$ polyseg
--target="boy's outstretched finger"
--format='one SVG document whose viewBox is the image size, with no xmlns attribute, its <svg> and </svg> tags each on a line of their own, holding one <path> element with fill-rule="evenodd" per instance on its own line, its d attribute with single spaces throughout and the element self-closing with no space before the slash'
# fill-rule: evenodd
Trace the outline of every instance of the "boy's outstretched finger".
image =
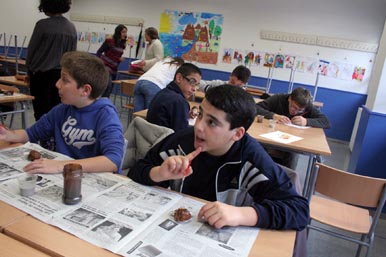
<svg viewBox="0 0 386 257">
<path fill-rule="evenodd" d="M 194 151 L 190 153 L 186 156 L 189 160 L 191 162 L 195 157 L 199 155 L 202 149 L 203 148 L 199 147 L 198 148 L 194 150 Z"/>
</svg>

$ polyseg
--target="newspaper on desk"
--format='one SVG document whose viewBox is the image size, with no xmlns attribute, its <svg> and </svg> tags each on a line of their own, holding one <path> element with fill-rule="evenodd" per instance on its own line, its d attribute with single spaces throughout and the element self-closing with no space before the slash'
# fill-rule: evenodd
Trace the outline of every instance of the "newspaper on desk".
<svg viewBox="0 0 386 257">
<path fill-rule="evenodd" d="M 84 240 L 124 256 L 143 256 L 147 257 L 160 255 L 174 257 L 216 256 L 226 257 L 247 256 L 254 242 L 259 230 L 255 228 L 245 227 L 232 227 L 220 229 L 216 229 L 197 218 L 197 214 L 202 206 L 202 202 L 181 195 L 175 192 L 141 185 L 125 177 L 107 173 L 84 174 L 82 181 L 82 201 L 75 205 L 66 205 L 62 203 L 63 183 L 62 174 L 41 174 L 34 195 L 30 197 L 22 197 L 19 192 L 18 182 L 15 178 L 23 174 L 22 168 L 28 163 L 27 157 L 30 150 L 38 150 L 45 158 L 56 159 L 71 159 L 63 155 L 46 150 L 35 144 L 28 143 L 15 148 L 0 150 L 0 200 L 16 207 L 45 222 L 58 227 Z M 181 207 L 186 208 L 192 213 L 192 218 L 188 222 L 180 223 L 175 221 L 172 215 L 173 211 Z"/>
</svg>

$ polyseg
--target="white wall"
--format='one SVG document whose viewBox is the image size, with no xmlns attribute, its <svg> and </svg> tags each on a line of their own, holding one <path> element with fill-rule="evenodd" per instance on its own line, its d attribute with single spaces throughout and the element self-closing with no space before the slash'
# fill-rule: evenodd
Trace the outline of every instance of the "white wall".
<svg viewBox="0 0 386 257">
<path fill-rule="evenodd" d="M 153 26 L 159 28 L 160 14 L 166 9 L 174 10 L 218 13 L 224 15 L 223 31 L 221 48 L 234 48 L 278 52 L 313 57 L 339 62 L 358 65 L 364 65 L 368 68 L 363 82 L 341 80 L 323 77 L 319 81 L 319 86 L 334 88 L 351 92 L 366 93 L 374 57 L 371 53 L 297 44 L 275 41 L 261 40 L 259 36 L 260 30 L 270 30 L 333 37 L 375 43 L 379 42 L 386 19 L 386 0 L 370 0 L 366 1 L 354 0 L 294 0 L 290 1 L 282 0 L 243 0 L 237 1 L 229 0 L 131 0 L 74 0 L 71 12 L 98 15 L 140 17 L 145 19 L 145 27 Z M 4 0 L 1 2 L 0 19 L 0 31 L 16 31 L 30 35 L 34 24 L 39 18 L 36 1 Z M 313 85 L 317 75 L 297 73 L 295 77 L 295 82 Z M 199 64 L 200 67 L 217 70 L 230 71 L 235 67 L 231 65 L 223 64 L 219 61 L 217 65 L 209 65 Z M 289 80 L 289 70 L 275 69 L 274 79 Z M 259 67 L 251 67 L 252 76 L 267 77 L 267 68 Z M 20 13 L 26 13 L 31 15 L 20 19 Z"/>
</svg>

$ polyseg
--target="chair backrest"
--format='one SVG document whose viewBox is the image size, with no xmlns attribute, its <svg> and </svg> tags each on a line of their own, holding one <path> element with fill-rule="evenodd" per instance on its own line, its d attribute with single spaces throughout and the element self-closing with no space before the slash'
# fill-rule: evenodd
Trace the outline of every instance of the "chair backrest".
<svg viewBox="0 0 386 257">
<path fill-rule="evenodd" d="M 143 158 L 146 154 L 148 150 L 163 139 L 170 134 L 174 132 L 172 129 L 150 123 L 144 119 L 139 117 L 135 117 L 129 125 L 124 135 L 127 140 L 127 146 L 124 159 L 122 165 L 123 172 L 126 176 L 128 169 L 132 167 L 138 159 Z"/>
<path fill-rule="evenodd" d="M 314 190 L 319 193 L 345 203 L 366 207 L 370 207 L 374 208 L 378 206 L 386 185 L 386 179 L 376 178 L 355 174 L 330 167 L 320 163 L 316 163 L 312 180 L 315 181 L 314 186 Z M 309 191 L 312 193 L 312 189 Z"/>
<path fill-rule="evenodd" d="M 122 94 L 126 95 L 127 96 L 134 96 L 134 90 L 135 84 L 133 83 L 128 82 L 124 81 L 122 81 L 121 84 L 121 90 Z"/>
</svg>

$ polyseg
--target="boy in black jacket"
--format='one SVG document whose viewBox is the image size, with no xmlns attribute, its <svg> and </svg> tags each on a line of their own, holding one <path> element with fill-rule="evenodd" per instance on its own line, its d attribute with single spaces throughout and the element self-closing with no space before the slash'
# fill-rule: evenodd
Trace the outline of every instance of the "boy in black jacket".
<svg viewBox="0 0 386 257">
<path fill-rule="evenodd" d="M 199 113 L 194 127 L 183 130 L 169 136 L 151 149 L 144 158 L 138 161 L 128 174 L 133 180 L 143 184 L 169 187 L 174 190 L 210 201 L 202 207 L 198 216 L 217 228 L 228 226 L 254 226 L 273 229 L 290 229 L 303 230 L 308 223 L 309 211 L 308 201 L 297 193 L 288 176 L 269 156 L 258 142 L 246 133 L 256 115 L 255 103 L 251 95 L 241 88 L 228 85 L 223 85 L 209 89 L 200 107 Z"/>
</svg>

